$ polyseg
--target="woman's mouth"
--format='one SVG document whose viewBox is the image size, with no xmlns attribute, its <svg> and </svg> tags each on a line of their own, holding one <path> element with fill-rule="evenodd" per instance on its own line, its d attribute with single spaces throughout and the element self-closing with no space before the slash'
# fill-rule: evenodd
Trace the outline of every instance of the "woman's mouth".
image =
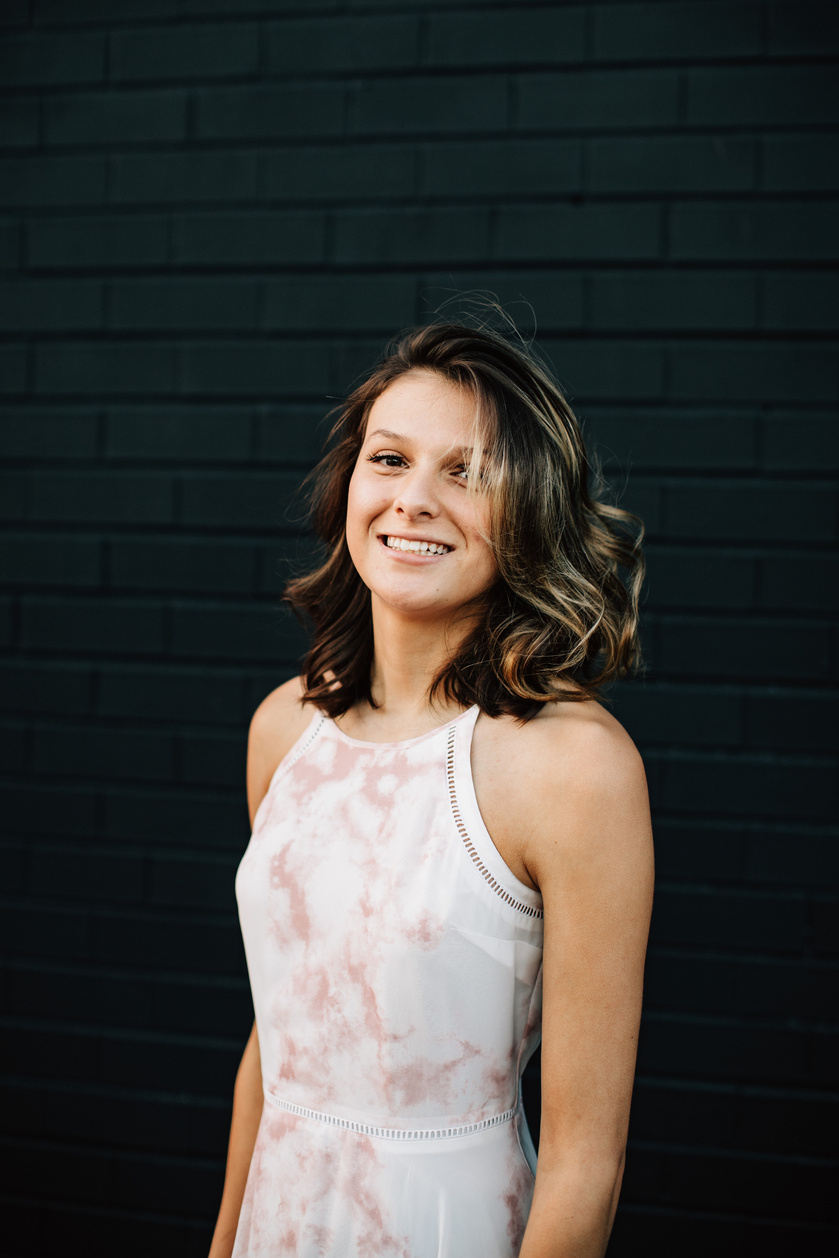
<svg viewBox="0 0 839 1258">
<path fill-rule="evenodd" d="M 385 535 L 382 540 L 387 548 L 416 554 L 443 555 L 454 549 L 446 544 L 424 539 L 420 540 L 409 539 L 393 535 Z"/>
</svg>

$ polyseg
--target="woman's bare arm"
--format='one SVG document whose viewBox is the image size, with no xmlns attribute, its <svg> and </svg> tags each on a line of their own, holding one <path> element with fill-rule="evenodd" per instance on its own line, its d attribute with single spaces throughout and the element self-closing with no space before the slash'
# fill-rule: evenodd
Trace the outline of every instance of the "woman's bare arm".
<svg viewBox="0 0 839 1258">
<path fill-rule="evenodd" d="M 223 1193 L 219 1214 L 208 1258 L 230 1258 L 232 1252 L 249 1169 L 263 1108 L 263 1096 L 259 1047 L 255 1023 L 245 1048 L 236 1077 L 231 1125 Z"/>
<path fill-rule="evenodd" d="M 542 809 L 529 828 L 524 853 L 527 869 L 542 891 L 545 915 L 541 1130 L 536 1187 L 520 1258 L 603 1258 L 613 1222 L 621 1183 L 640 1020 L 643 973 L 652 898 L 653 868 L 648 798 L 642 762 L 628 737 L 612 717 L 591 711 L 592 721 L 576 720 L 573 740 L 562 737 L 556 747 L 546 725 L 542 740 Z"/>
<path fill-rule="evenodd" d="M 228 1152 L 222 1201 L 208 1258 L 231 1258 L 247 1179 L 264 1103 L 259 1045 L 255 1023 L 245 1048 L 236 1077 Z M 300 680 L 296 678 L 271 693 L 258 708 L 251 723 L 248 745 L 247 774 L 247 792 L 251 826 L 277 767 L 303 731 L 311 718 L 311 711 L 304 709 L 299 700 L 301 689 Z"/>
</svg>

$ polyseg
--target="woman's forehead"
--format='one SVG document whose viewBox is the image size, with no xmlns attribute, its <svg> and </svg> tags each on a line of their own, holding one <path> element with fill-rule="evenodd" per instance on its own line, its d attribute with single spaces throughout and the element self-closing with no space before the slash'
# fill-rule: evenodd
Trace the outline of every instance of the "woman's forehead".
<svg viewBox="0 0 839 1258">
<path fill-rule="evenodd" d="M 417 440 L 427 436 L 446 437 L 455 444 L 472 445 L 476 434 L 476 408 L 473 393 L 433 371 L 415 371 L 399 377 L 387 386 L 371 406 L 366 420 L 364 437 L 365 441 L 378 434 L 391 438 Z"/>
</svg>

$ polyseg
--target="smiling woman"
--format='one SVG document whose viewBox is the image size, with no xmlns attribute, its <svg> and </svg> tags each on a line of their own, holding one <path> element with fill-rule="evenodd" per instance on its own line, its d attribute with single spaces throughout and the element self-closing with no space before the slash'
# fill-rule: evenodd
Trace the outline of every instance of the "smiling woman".
<svg viewBox="0 0 839 1258">
<path fill-rule="evenodd" d="M 622 1175 L 652 884 L 650 825 L 643 768 L 627 735 L 595 699 L 600 685 L 631 667 L 637 655 L 640 522 L 590 495 L 585 449 L 573 414 L 545 369 L 520 347 L 489 331 L 442 323 L 406 334 L 346 402 L 316 480 L 313 519 L 329 550 L 323 567 L 288 586 L 287 599 L 313 621 L 314 639 L 301 676 L 270 694 L 253 716 L 247 782 L 253 833 L 236 879 L 256 1020 L 237 1078 L 226 1182 L 211 1258 L 275 1256 L 442 1258 L 601 1258 L 608 1240 Z M 542 1111 L 538 1165 L 521 1105 L 520 1077 L 542 1038 Z"/>
</svg>

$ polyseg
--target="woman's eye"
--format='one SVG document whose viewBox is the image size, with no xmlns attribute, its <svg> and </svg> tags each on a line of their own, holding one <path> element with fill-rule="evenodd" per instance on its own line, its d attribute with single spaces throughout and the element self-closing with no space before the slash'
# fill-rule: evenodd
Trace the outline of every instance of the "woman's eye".
<svg viewBox="0 0 839 1258">
<path fill-rule="evenodd" d="M 381 465 L 392 468 L 401 466 L 404 462 L 402 456 L 390 453 L 380 453 L 369 456 L 369 461 Z"/>
</svg>

